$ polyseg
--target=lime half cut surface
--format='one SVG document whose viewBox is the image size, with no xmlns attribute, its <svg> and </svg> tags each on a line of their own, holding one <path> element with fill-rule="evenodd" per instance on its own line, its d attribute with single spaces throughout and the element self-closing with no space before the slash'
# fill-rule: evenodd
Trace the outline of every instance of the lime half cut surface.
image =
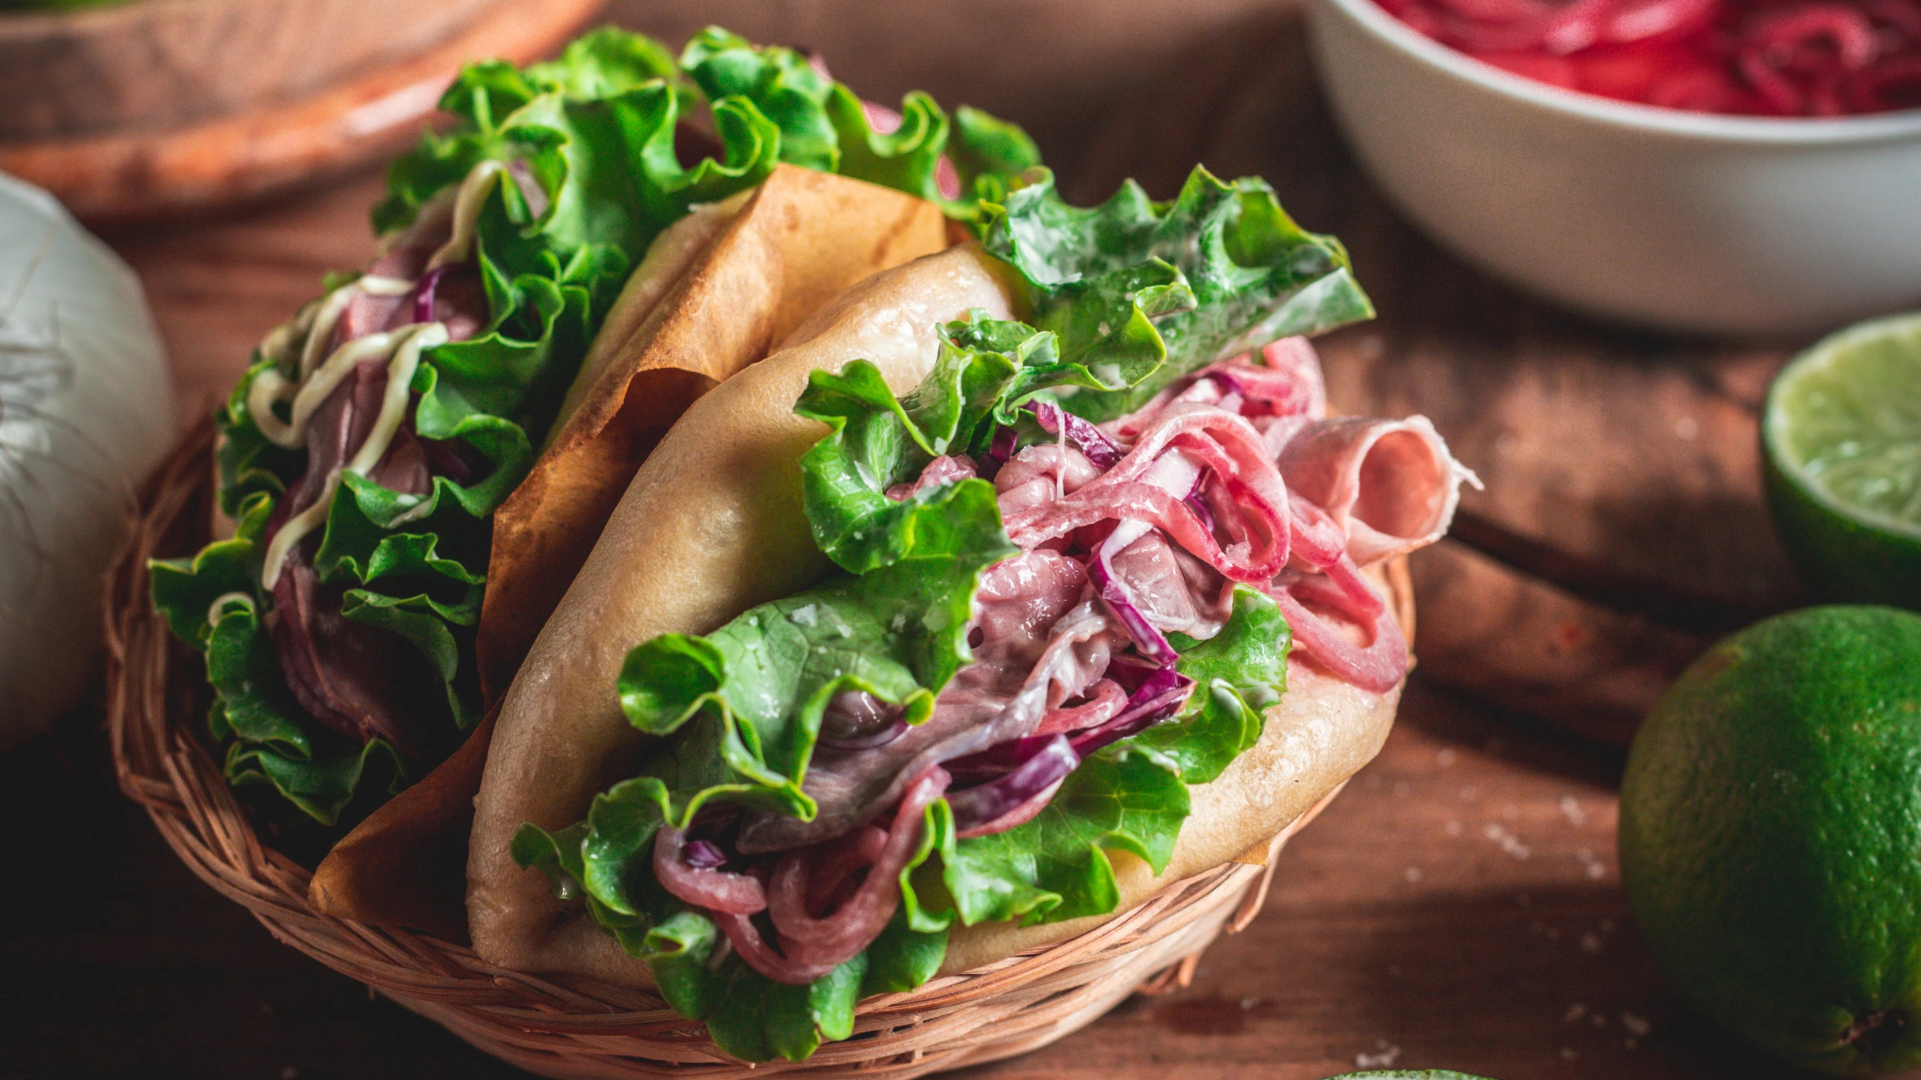
<svg viewBox="0 0 1921 1080">
<path fill-rule="evenodd" d="M 1762 430 L 1768 497 L 1785 545 L 1812 585 L 1828 598 L 1921 608 L 1921 312 L 1862 323 L 1824 339 L 1791 362 L 1777 378 L 1768 395 Z"/>
</svg>

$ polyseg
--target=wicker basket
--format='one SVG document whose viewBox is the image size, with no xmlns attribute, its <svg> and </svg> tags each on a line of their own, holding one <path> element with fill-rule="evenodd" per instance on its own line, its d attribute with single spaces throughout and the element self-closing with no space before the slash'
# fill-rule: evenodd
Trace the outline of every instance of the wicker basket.
<svg viewBox="0 0 1921 1080">
<path fill-rule="evenodd" d="M 119 782 L 126 794 L 142 804 L 177 855 L 209 885 L 253 913 L 276 938 L 443 1025 L 485 1051 L 536 1072 L 555 1077 L 739 1077 L 789 1071 L 901 1078 L 1000 1059 L 1038 1048 L 1091 1022 L 1133 992 L 1155 993 L 1187 984 L 1203 949 L 1222 931 L 1237 932 L 1258 913 L 1267 892 L 1276 850 L 1326 804 L 1325 798 L 1274 839 L 1267 851 L 1169 886 L 1136 908 L 1087 933 L 964 973 L 937 978 L 911 993 L 876 996 L 860 1003 L 853 1038 L 825 1045 L 806 1063 L 744 1064 L 717 1050 L 700 1025 L 682 1018 L 651 993 L 579 979 L 537 977 L 489 965 L 467 947 L 413 932 L 323 916 L 308 905 L 309 870 L 261 843 L 203 741 L 201 674 L 192 653 L 175 643 L 148 600 L 147 558 L 188 553 L 205 541 L 212 502 L 212 426 L 204 424 L 182 445 L 149 486 L 127 550 L 112 575 L 108 604 L 108 721 Z"/>
</svg>

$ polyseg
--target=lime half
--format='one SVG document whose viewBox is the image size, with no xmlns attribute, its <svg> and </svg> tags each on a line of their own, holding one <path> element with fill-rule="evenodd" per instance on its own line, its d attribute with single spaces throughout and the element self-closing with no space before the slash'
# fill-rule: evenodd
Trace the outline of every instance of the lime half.
<svg viewBox="0 0 1921 1080">
<path fill-rule="evenodd" d="M 1818 590 L 1831 599 L 1887 603 L 1921 609 L 1921 313 L 1864 322 L 1824 339 L 1789 363 L 1770 388 L 1761 432 L 1770 505 L 1789 553 Z"/>
</svg>

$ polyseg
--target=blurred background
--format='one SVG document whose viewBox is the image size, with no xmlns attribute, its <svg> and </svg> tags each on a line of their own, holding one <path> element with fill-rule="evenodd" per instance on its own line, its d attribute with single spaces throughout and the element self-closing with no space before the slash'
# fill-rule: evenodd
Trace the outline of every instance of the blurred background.
<svg viewBox="0 0 1921 1080">
<path fill-rule="evenodd" d="M 350 0 L 133 0 L 69 13 L 0 13 L 0 167 L 58 192 L 140 275 L 167 351 L 180 421 L 195 422 L 227 391 L 261 335 L 314 293 L 323 272 L 365 264 L 375 245 L 365 216 L 383 188 L 381 161 L 414 140 L 459 60 L 481 53 L 532 59 L 598 20 L 635 28 L 676 46 L 704 25 L 819 51 L 837 78 L 884 104 L 914 88 L 1021 123 L 1076 202 L 1103 199 L 1130 176 L 1164 199 L 1197 161 L 1223 176 L 1264 175 L 1302 226 L 1343 239 L 1380 318 L 1319 341 L 1336 410 L 1379 415 L 1427 414 L 1487 486 L 1466 496 L 1451 539 L 1416 557 L 1418 665 L 1390 747 L 1285 855 L 1266 914 L 1206 955 L 1193 988 L 1132 1004 L 1046 1052 L 982 1071 L 993 1076 L 1256 1076 L 1306 1080 L 1351 1067 L 1448 1067 L 1508 1078 L 1787 1076 L 1687 1019 L 1633 934 L 1614 867 L 1615 782 L 1634 726 L 1670 681 L 1718 635 L 1804 601 L 1808 591 L 1775 537 L 1762 496 L 1757 424 L 1769 378 L 1814 332 L 1714 336 L 1642 329 L 1533 297 L 1436 245 L 1368 180 L 1320 90 L 1302 6 L 1294 0 L 979 0 L 879 4 L 850 0 L 550 0 L 416 0 L 403 12 Z M 26 1037 L 0 1040 L 0 1074 L 29 1076 L 365 1077 L 510 1075 L 444 1032 L 274 944 L 244 914 L 191 878 L 113 788 L 92 703 L 0 760 L 0 818 L 14 823 L 14 885 L 0 892 L 0 958 L 12 971 L 0 1008 Z"/>
</svg>

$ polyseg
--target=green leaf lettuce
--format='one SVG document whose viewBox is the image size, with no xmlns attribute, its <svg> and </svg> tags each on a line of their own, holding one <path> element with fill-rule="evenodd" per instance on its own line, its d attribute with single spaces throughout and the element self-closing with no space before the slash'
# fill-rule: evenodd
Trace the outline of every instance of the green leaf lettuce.
<svg viewBox="0 0 1921 1080">
<path fill-rule="evenodd" d="M 583 36 L 552 61 L 524 67 L 488 60 L 465 67 L 439 103 L 456 121 L 392 164 L 386 197 L 372 212 L 376 232 L 400 231 L 485 161 L 514 162 L 540 191 L 534 200 L 504 173 L 488 187 L 477 223 L 476 258 L 491 318 L 476 337 L 426 351 L 414 378 L 416 432 L 455 445 L 477 468 L 469 483 L 438 476 L 426 496 L 398 494 L 359 476 L 345 476 L 328 509 L 314 568 L 322 585 L 339 592 L 345 617 L 391 632 L 417 664 L 425 711 L 442 716 L 427 761 L 408 761 L 383 742 L 347 746 L 294 705 L 262 624 L 273 602 L 258 586 L 265 526 L 276 502 L 306 471 L 306 453 L 268 443 L 245 408 L 248 387 L 273 361 L 259 356 L 217 415 L 221 507 L 247 520 L 239 538 L 211 545 L 195 557 L 154 563 L 153 601 L 181 637 L 207 652 L 214 693 L 212 732 L 226 745 L 229 777 L 276 792 L 302 814 L 328 826 L 353 817 L 348 806 L 379 802 L 368 778 L 393 791 L 457 746 L 479 711 L 471 651 L 488 565 L 491 514 L 524 477 L 566 390 L 625 278 L 656 235 L 695 204 L 718 201 L 762 181 L 781 161 L 828 169 L 932 198 L 943 152 L 997 195 L 1011 172 L 1034 165 L 1032 145 L 1018 129 L 970 111 L 958 125 L 922 94 L 909 97 L 908 123 L 888 135 L 875 132 L 852 91 L 815 73 L 790 49 L 758 48 L 716 29 L 701 34 L 678 58 L 647 38 L 607 27 Z M 674 148 L 679 122 L 703 112 L 709 117 L 719 153 L 684 166 Z M 206 605 L 230 592 L 251 601 L 210 622 Z M 977 202 L 941 200 L 956 217 L 978 218 Z"/>
</svg>

